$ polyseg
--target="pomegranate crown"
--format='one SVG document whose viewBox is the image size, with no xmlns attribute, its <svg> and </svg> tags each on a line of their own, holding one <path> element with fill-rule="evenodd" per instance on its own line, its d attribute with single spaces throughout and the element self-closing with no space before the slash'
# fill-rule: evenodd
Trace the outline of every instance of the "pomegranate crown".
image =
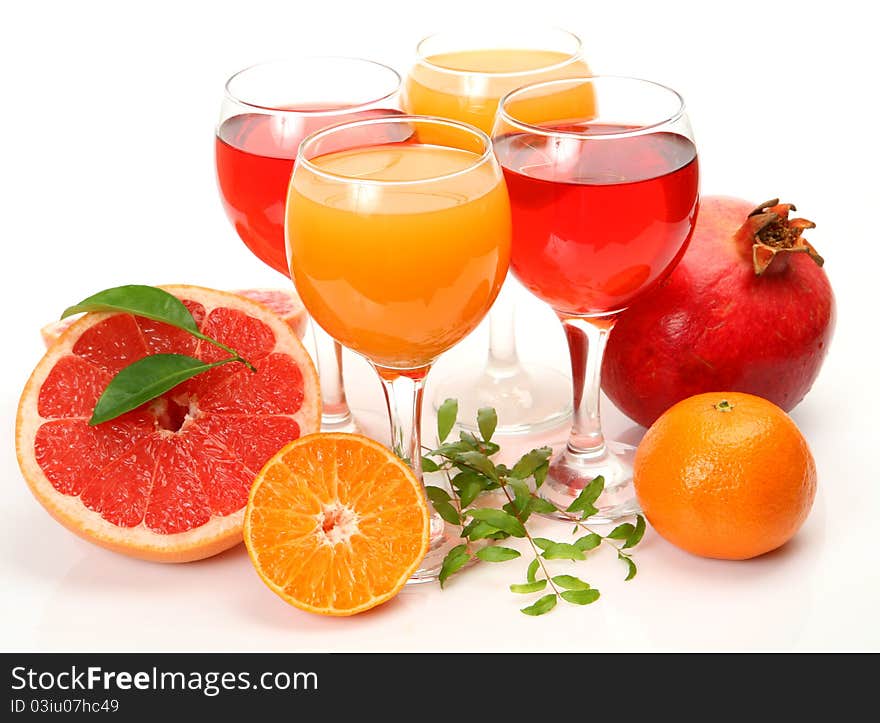
<svg viewBox="0 0 880 723">
<path fill-rule="evenodd" d="M 752 246 L 752 259 L 756 275 L 762 275 L 769 267 L 778 253 L 804 252 L 808 254 L 819 267 L 823 266 L 824 260 L 811 244 L 802 237 L 803 230 L 816 227 L 813 222 L 800 218 L 789 219 L 789 213 L 797 210 L 793 204 L 780 204 L 778 199 L 773 199 L 760 205 L 750 213 L 740 232 L 745 235 Z"/>
</svg>

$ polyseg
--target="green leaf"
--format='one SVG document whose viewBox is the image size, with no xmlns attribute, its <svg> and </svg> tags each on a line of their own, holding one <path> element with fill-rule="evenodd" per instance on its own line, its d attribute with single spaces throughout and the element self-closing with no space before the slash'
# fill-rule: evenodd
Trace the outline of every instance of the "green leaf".
<svg viewBox="0 0 880 723">
<path fill-rule="evenodd" d="M 495 546 L 488 546 L 479 550 L 476 555 L 479 559 L 488 562 L 503 562 L 520 557 L 521 553 L 516 550 L 510 548 Z"/>
<path fill-rule="evenodd" d="M 625 549 L 635 547 L 641 540 L 644 534 L 646 526 L 644 517 L 641 515 L 637 515 L 637 519 L 635 527 L 631 535 L 627 539 L 622 549 Z"/>
<path fill-rule="evenodd" d="M 595 478 L 582 489 L 578 496 L 569 506 L 566 511 L 571 512 L 583 512 L 582 518 L 587 518 L 598 511 L 593 504 L 601 494 L 604 488 L 604 477 L 600 475 Z"/>
<path fill-rule="evenodd" d="M 533 475 L 535 480 L 535 484 L 536 490 L 540 488 L 544 482 L 546 478 L 549 468 L 549 462 L 545 462 L 545 463 L 536 469 Z"/>
<path fill-rule="evenodd" d="M 451 482 L 453 487 L 457 490 L 462 508 L 469 506 L 483 489 L 483 482 L 481 477 L 475 473 L 471 472 L 462 472 L 455 476 Z"/>
<path fill-rule="evenodd" d="M 518 513 L 522 513 L 527 510 L 531 499 L 531 495 L 527 485 L 523 480 L 515 478 L 508 478 L 508 486 L 514 490 L 514 507 Z"/>
<path fill-rule="evenodd" d="M 601 536 L 596 533 L 591 533 L 579 538 L 573 543 L 575 547 L 585 552 L 593 549 L 599 546 L 602 540 Z"/>
<path fill-rule="evenodd" d="M 534 513 L 545 514 L 556 512 L 557 508 L 549 501 L 539 497 L 531 496 L 529 503 L 529 511 Z"/>
<path fill-rule="evenodd" d="M 426 457 L 421 457 L 421 465 L 422 471 L 426 473 L 430 473 L 439 471 L 440 467 L 437 463 L 430 459 Z"/>
<path fill-rule="evenodd" d="M 492 480 L 497 481 L 497 475 L 494 464 L 485 454 L 475 451 L 469 451 L 461 453 L 457 456 L 456 461 L 462 462 Z"/>
<path fill-rule="evenodd" d="M 426 485 L 425 489 L 428 499 L 433 503 L 437 503 L 448 502 L 451 498 L 447 491 L 441 487 Z"/>
<path fill-rule="evenodd" d="M 595 602 L 600 596 L 599 591 L 594 589 L 579 589 L 575 590 L 568 590 L 559 594 L 567 602 L 578 605 L 586 605 Z"/>
<path fill-rule="evenodd" d="M 438 578 L 442 589 L 449 577 L 467 564 L 470 559 L 470 554 L 468 553 L 466 545 L 462 544 L 454 547 L 448 552 L 443 561 Z"/>
<path fill-rule="evenodd" d="M 536 574 L 540 564 L 540 562 L 536 557 L 529 565 L 527 571 L 527 578 L 528 582 L 536 582 Z"/>
<path fill-rule="evenodd" d="M 587 558 L 582 551 L 573 544 L 555 542 L 542 553 L 543 557 L 548 560 L 555 559 L 578 560 L 584 560 Z"/>
<path fill-rule="evenodd" d="M 454 399 L 446 399 L 437 410 L 438 440 L 442 443 L 445 441 L 455 424 L 457 418 L 458 408 L 458 402 Z"/>
<path fill-rule="evenodd" d="M 629 581 L 635 577 L 637 573 L 637 568 L 635 564 L 631 558 L 622 554 L 618 552 L 618 558 L 624 561 L 627 565 L 628 570 L 627 575 L 625 578 L 625 581 Z"/>
<path fill-rule="evenodd" d="M 557 603 L 557 598 L 556 594 L 549 594 L 539 598 L 533 605 L 520 609 L 524 614 L 532 616 L 537 616 L 545 614 L 554 608 Z"/>
<path fill-rule="evenodd" d="M 548 447 L 544 447 L 537 449 L 533 449 L 521 457 L 515 464 L 510 476 L 525 480 L 534 474 L 536 470 L 542 466 L 549 458 L 552 453 L 552 449 Z"/>
<path fill-rule="evenodd" d="M 495 409 L 489 407 L 479 408 L 477 415 L 478 426 L 481 435 L 484 442 L 489 442 L 493 435 L 497 426 L 497 415 Z"/>
<path fill-rule="evenodd" d="M 498 539 L 493 536 L 502 531 L 497 528 L 484 521 L 476 520 L 472 520 L 463 528 L 462 535 L 473 541 L 477 541 L 483 539 Z M 507 533 L 500 533 L 506 535 Z"/>
<path fill-rule="evenodd" d="M 511 584 L 509 588 L 511 592 L 519 594 L 527 594 L 542 591 L 547 586 L 547 579 L 542 579 L 523 584 Z"/>
<path fill-rule="evenodd" d="M 568 575 L 557 575 L 552 578 L 552 581 L 558 586 L 570 590 L 586 590 L 590 589 L 590 585 L 587 583 L 574 576 Z"/>
<path fill-rule="evenodd" d="M 457 525 L 461 525 L 461 519 L 458 512 L 450 502 L 441 502 L 433 502 L 433 507 L 443 520 L 452 524 Z"/>
<path fill-rule="evenodd" d="M 626 540 L 634 533 L 635 529 L 633 525 L 629 523 L 622 523 L 613 529 L 606 537 L 609 539 L 622 540 Z"/>
<path fill-rule="evenodd" d="M 111 420 L 131 410 L 173 388 L 180 383 L 195 376 L 200 373 L 235 360 L 231 358 L 208 364 L 192 357 L 180 354 L 155 354 L 142 358 L 119 371 L 111 380 L 97 401 L 89 425 L 93 426 Z"/>
<path fill-rule="evenodd" d="M 525 529 L 520 521 L 513 516 L 501 510 L 490 508 L 467 509 L 467 514 L 476 519 L 484 521 L 497 528 L 515 537 L 525 537 L 526 533 Z"/>
<path fill-rule="evenodd" d="M 466 447 L 466 449 L 479 451 L 481 446 L 480 441 L 473 433 L 466 431 L 459 431 L 460 442 Z"/>
<path fill-rule="evenodd" d="M 184 304 L 175 296 L 157 287 L 141 285 L 125 285 L 101 291 L 64 310 L 60 319 L 79 313 L 100 311 L 111 312 L 126 312 L 157 321 L 163 322 L 187 331 L 195 335 L 199 335 L 199 330 L 195 320 Z"/>
<path fill-rule="evenodd" d="M 537 537 L 532 540 L 534 544 L 538 547 L 543 550 L 547 549 L 556 543 L 553 541 L 546 538 Z"/>
<path fill-rule="evenodd" d="M 486 455 L 490 457 L 500 451 L 500 446 L 493 442 L 486 442 L 481 445 L 482 450 Z"/>
</svg>

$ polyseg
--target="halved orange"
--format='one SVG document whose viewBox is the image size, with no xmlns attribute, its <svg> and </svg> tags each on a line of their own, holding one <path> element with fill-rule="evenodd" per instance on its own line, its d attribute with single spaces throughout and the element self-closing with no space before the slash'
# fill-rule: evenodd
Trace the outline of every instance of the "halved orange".
<svg viewBox="0 0 880 723">
<path fill-rule="evenodd" d="M 289 604 L 306 611 L 323 615 L 348 616 L 368 610 L 394 597 L 417 568 L 428 550 L 430 526 L 429 509 L 421 485 L 411 469 L 384 446 L 361 435 L 337 433 L 309 434 L 287 445 L 265 464 L 251 488 L 244 521 L 244 539 L 253 564 L 266 585 Z"/>
</svg>

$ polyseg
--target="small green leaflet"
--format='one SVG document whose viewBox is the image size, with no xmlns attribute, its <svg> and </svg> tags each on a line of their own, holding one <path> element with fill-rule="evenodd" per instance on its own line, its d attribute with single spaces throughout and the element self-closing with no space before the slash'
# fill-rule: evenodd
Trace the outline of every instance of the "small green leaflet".
<svg viewBox="0 0 880 723">
<path fill-rule="evenodd" d="M 555 542 L 548 547 L 541 555 L 548 560 L 556 559 L 575 560 L 586 560 L 584 552 L 572 544 Z"/>
<path fill-rule="evenodd" d="M 631 548 L 637 545 L 641 540 L 644 534 L 646 526 L 645 520 L 642 515 L 638 515 L 635 527 L 633 531 L 627 539 L 622 548 L 623 549 Z"/>
<path fill-rule="evenodd" d="M 478 472 L 488 477 L 492 480 L 497 480 L 497 473 L 494 465 L 490 459 L 483 453 L 476 451 L 468 451 L 462 453 L 457 456 L 457 461 L 461 461 Z"/>
<path fill-rule="evenodd" d="M 556 594 L 549 594 L 539 598 L 533 605 L 520 609 L 524 614 L 532 616 L 537 616 L 545 614 L 554 608 L 557 603 L 557 598 Z"/>
<path fill-rule="evenodd" d="M 489 442 L 494 434 L 497 424 L 497 415 L 495 409 L 490 407 L 479 408 L 477 416 L 478 426 L 481 435 L 484 442 Z"/>
<path fill-rule="evenodd" d="M 531 512 L 543 514 L 553 513 L 557 511 L 556 507 L 550 502 L 542 498 L 534 496 L 530 498 L 528 508 L 530 513 Z"/>
<path fill-rule="evenodd" d="M 438 440 L 441 444 L 445 441 L 456 422 L 458 410 L 458 402 L 454 399 L 446 399 L 438 409 L 437 414 L 438 436 Z"/>
<path fill-rule="evenodd" d="M 582 512 L 582 519 L 585 519 L 599 511 L 593 504 L 601 494 L 604 488 L 604 478 L 600 475 L 595 478 L 588 484 L 584 487 L 578 496 L 569 506 L 565 511 L 572 512 Z"/>
<path fill-rule="evenodd" d="M 479 559 L 488 562 L 503 562 L 520 557 L 521 553 L 516 550 L 510 548 L 494 546 L 489 546 L 479 550 L 476 555 Z"/>
<path fill-rule="evenodd" d="M 607 536 L 608 539 L 622 540 L 626 540 L 633 534 L 635 529 L 633 525 L 629 523 L 622 523 L 614 528 Z"/>
<path fill-rule="evenodd" d="M 573 543 L 575 547 L 585 552 L 598 547 L 601 543 L 602 537 L 596 533 L 590 533 L 579 538 Z"/>
<path fill-rule="evenodd" d="M 558 575 L 551 578 L 554 584 L 565 589 L 572 590 L 588 590 L 591 586 L 587 583 L 574 576 L 568 575 Z"/>
<path fill-rule="evenodd" d="M 626 578 L 625 576 L 625 581 L 629 581 L 635 577 L 637 573 L 637 568 L 635 564 L 631 558 L 619 552 L 618 553 L 618 558 L 626 563 L 628 570 Z"/>
<path fill-rule="evenodd" d="M 462 544 L 452 548 L 447 554 L 443 561 L 438 578 L 442 589 L 449 577 L 466 565 L 470 558 L 466 545 Z"/>
<path fill-rule="evenodd" d="M 527 571 L 527 581 L 532 583 L 536 581 L 536 574 L 540 564 L 540 562 L 536 557 L 529 565 Z"/>
<path fill-rule="evenodd" d="M 527 594 L 541 591 L 546 587 L 547 581 L 546 579 L 542 579 L 523 584 L 511 584 L 509 588 L 511 592 L 519 594 Z"/>
<path fill-rule="evenodd" d="M 428 473 L 436 472 L 440 469 L 439 465 L 432 460 L 426 457 L 421 457 L 421 467 L 423 472 Z"/>
<path fill-rule="evenodd" d="M 96 403 L 89 425 L 93 426 L 113 419 L 164 393 L 182 382 L 210 369 L 237 360 L 231 358 L 208 364 L 192 357 L 180 354 L 155 354 L 143 358 L 122 369 L 113 377 Z"/>
<path fill-rule="evenodd" d="M 452 480 L 452 485 L 458 492 L 460 503 L 463 508 L 469 506 L 476 498 L 483 489 L 483 485 L 480 478 L 476 473 L 470 472 L 465 472 L 457 474 Z"/>
<path fill-rule="evenodd" d="M 585 605 L 596 601 L 600 596 L 599 590 L 593 589 L 578 589 L 576 590 L 567 590 L 560 593 L 560 596 L 567 602 L 578 605 Z"/>
<path fill-rule="evenodd" d="M 556 543 L 553 541 L 546 538 L 537 537 L 532 540 L 535 545 L 544 551 Z"/>
<path fill-rule="evenodd" d="M 432 503 L 447 502 L 450 500 L 450 494 L 443 488 L 431 485 L 426 485 L 425 489 L 427 497 Z"/>
<path fill-rule="evenodd" d="M 513 516 L 501 510 L 490 508 L 479 508 L 477 509 L 467 510 L 467 514 L 475 519 L 486 522 L 491 525 L 515 537 L 525 537 L 526 533 L 525 529 L 520 521 Z"/>
<path fill-rule="evenodd" d="M 523 480 L 527 479 L 535 473 L 549 458 L 552 452 L 551 448 L 547 447 L 543 447 L 538 449 L 533 449 L 517 461 L 511 472 L 511 476 Z"/>
</svg>

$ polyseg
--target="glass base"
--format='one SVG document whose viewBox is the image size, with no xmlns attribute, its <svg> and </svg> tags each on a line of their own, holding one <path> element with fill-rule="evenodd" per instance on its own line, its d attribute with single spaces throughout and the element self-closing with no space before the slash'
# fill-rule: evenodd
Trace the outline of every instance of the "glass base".
<svg viewBox="0 0 880 723">
<path fill-rule="evenodd" d="M 431 540 L 428 551 L 419 568 L 415 571 L 406 584 L 411 585 L 433 582 L 438 579 L 444 558 L 452 548 L 465 542 L 460 536 L 460 528 L 446 523 L 437 513 L 432 510 L 431 519 Z"/>
<path fill-rule="evenodd" d="M 346 408 L 344 412 L 323 412 L 321 418 L 321 432 L 335 432 L 356 433 L 361 430 L 352 415 L 351 411 Z"/>
<path fill-rule="evenodd" d="M 570 505 L 585 486 L 597 476 L 602 475 L 605 480 L 604 490 L 594 505 L 600 512 L 588 518 L 588 522 L 596 524 L 611 523 L 640 511 L 632 483 L 633 460 L 636 448 L 619 442 L 609 441 L 601 452 L 593 455 L 575 455 L 566 446 L 553 456 L 547 477 L 539 492 L 540 496 L 550 501 L 563 510 Z M 557 513 L 545 514 L 551 519 L 568 520 L 567 516 Z"/>
<path fill-rule="evenodd" d="M 467 430 L 477 432 L 477 410 L 482 407 L 491 407 L 496 410 L 498 418 L 497 435 L 517 435 L 534 433 L 564 424 L 570 419 L 572 411 L 571 382 L 564 374 L 550 367 L 529 364 L 516 366 L 512 371 L 497 371 L 488 366 L 475 378 L 472 373 L 462 372 L 448 377 L 441 382 L 434 397 L 435 410 L 448 398 L 458 399 L 458 425 Z"/>
</svg>

